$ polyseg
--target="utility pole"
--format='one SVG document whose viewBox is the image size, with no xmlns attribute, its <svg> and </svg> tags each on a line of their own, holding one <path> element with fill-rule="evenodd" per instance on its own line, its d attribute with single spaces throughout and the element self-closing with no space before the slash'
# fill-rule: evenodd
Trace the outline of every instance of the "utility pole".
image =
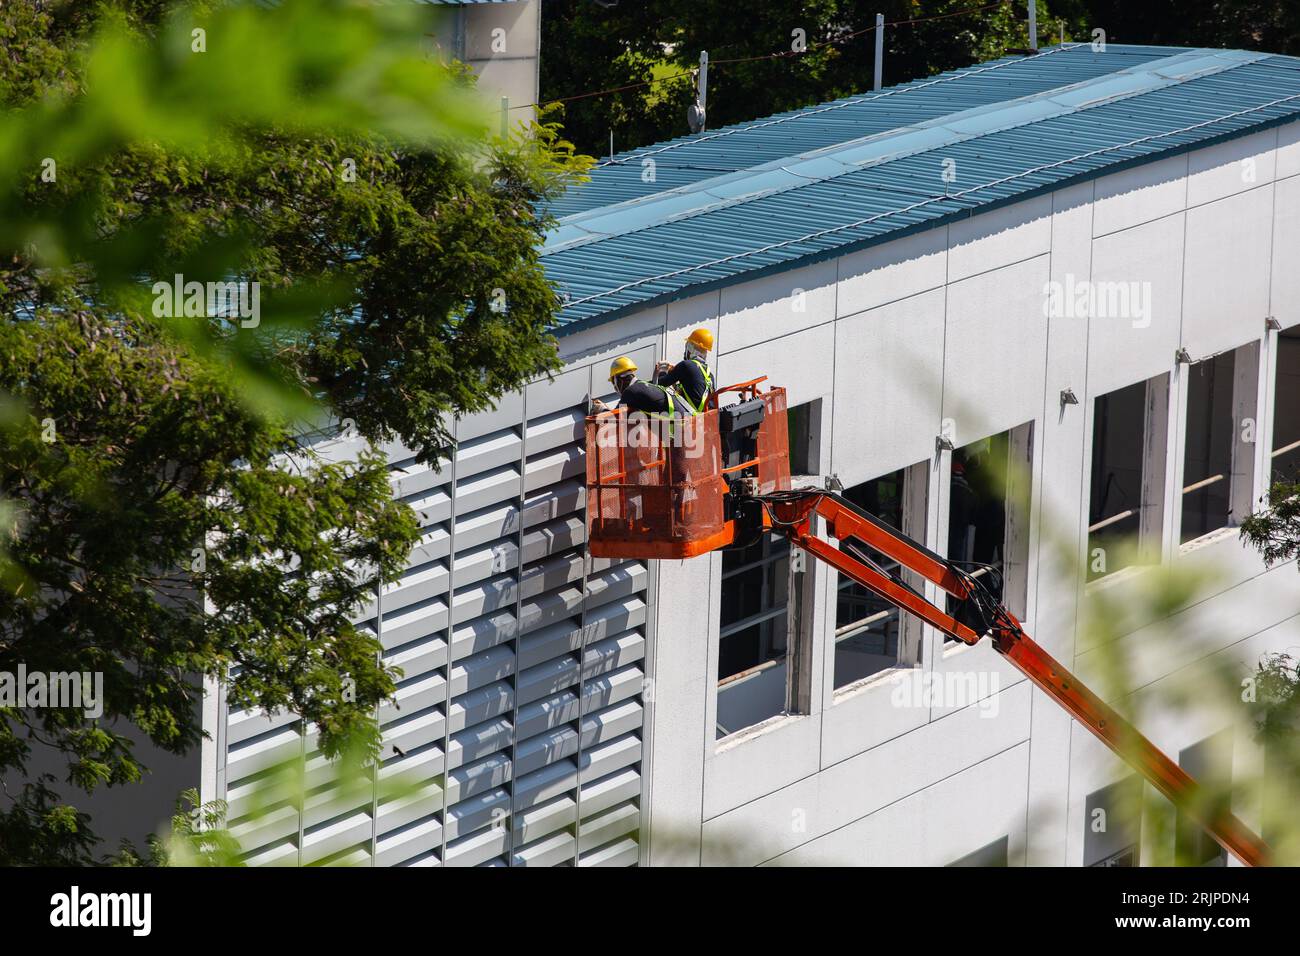
<svg viewBox="0 0 1300 956">
<path fill-rule="evenodd" d="M 873 84 L 873 91 L 879 91 L 882 86 L 883 64 L 883 52 L 884 30 L 885 23 L 883 14 L 877 12 L 875 23 L 875 38 Z"/>
<path fill-rule="evenodd" d="M 707 96 L 708 74 L 708 51 L 701 51 L 700 55 L 698 79 L 697 100 L 699 108 L 701 130 L 705 129 L 707 122 Z"/>
<path fill-rule="evenodd" d="M 697 89 L 696 100 L 688 109 L 687 120 L 691 133 L 700 133 L 706 128 L 708 55 L 707 51 L 701 51 L 699 65 L 697 73 Z"/>
<path fill-rule="evenodd" d="M 1029 40 L 1029 46 L 1032 51 L 1038 51 L 1038 42 L 1036 12 L 1036 0 L 1027 0 Z"/>
</svg>

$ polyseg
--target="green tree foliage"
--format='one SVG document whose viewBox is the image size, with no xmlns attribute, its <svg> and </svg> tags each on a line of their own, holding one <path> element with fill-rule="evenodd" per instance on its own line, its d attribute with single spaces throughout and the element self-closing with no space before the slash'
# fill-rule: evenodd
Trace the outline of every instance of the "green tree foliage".
<svg viewBox="0 0 1300 956">
<path fill-rule="evenodd" d="M 1246 517 L 1242 523 L 1240 533 L 1243 540 L 1260 551 L 1268 566 L 1300 556 L 1300 482 L 1276 481 L 1270 488 L 1265 500 L 1265 508 Z"/>
<path fill-rule="evenodd" d="M 225 801 L 200 802 L 199 791 L 191 788 L 180 794 L 167 835 L 151 839 L 146 856 L 140 856 L 134 848 L 125 848 L 114 862 L 118 865 L 129 866 L 239 867 L 245 865 L 243 848 L 227 827 L 228 806 Z"/>
<path fill-rule="evenodd" d="M 1300 829 L 1295 822 L 1295 809 L 1300 798 L 1300 660 L 1288 653 L 1267 654 L 1259 663 L 1255 675 L 1254 702 L 1256 706 L 1255 739 L 1263 750 L 1264 764 L 1260 785 L 1263 831 L 1271 845 L 1278 863 L 1293 864 L 1300 859 Z"/>
<path fill-rule="evenodd" d="M 872 89 L 875 14 L 882 13 L 893 26 L 887 29 L 884 83 L 892 85 L 999 56 L 1028 44 L 1024 2 L 989 5 L 989 0 L 884 0 L 870 4 L 851 0 L 816 0 L 800 4 L 771 0 L 734 4 L 664 0 L 651 4 L 627 2 L 594 3 L 589 0 L 549 0 L 543 7 L 543 48 L 540 75 L 543 102 L 590 92 L 661 81 L 610 95 L 575 100 L 564 104 L 565 133 L 586 153 L 606 154 L 611 129 L 617 151 L 686 134 L 685 111 L 694 98 L 693 70 L 703 49 L 710 53 L 708 123 L 711 129 Z M 1056 17 L 1041 0 L 1038 5 L 1040 40 L 1056 40 Z M 803 30 L 804 52 L 795 52 L 796 30 Z"/>
<path fill-rule="evenodd" d="M 1254 50 L 1291 55 L 1300 54 L 1300 5 L 1274 0 L 1146 0 L 1140 4 L 1124 0 L 1064 0 L 1050 5 L 1053 10 L 1060 9 L 1063 16 L 1075 17 L 1088 26 L 1105 29 L 1108 42 Z"/>
<path fill-rule="evenodd" d="M 446 451 L 452 416 L 490 406 L 495 397 L 556 366 L 555 346 L 547 331 L 556 303 L 534 249 L 548 222 L 533 210 L 585 166 L 548 126 L 507 140 L 487 140 L 469 80 L 418 49 L 429 26 L 415 7 L 290 0 L 274 5 L 119 0 L 94 4 L 17 2 L 0 7 L 0 88 L 6 110 L 0 117 L 0 672 L 97 672 L 103 674 L 103 716 L 75 708 L 0 706 L 0 863 L 90 861 L 95 849 L 90 822 L 65 791 L 134 783 L 147 771 L 118 727 L 128 721 L 159 748 L 181 754 L 198 743 L 199 676 L 224 679 L 231 706 L 292 710 L 317 725 L 326 754 L 376 749 L 375 705 L 392 694 L 399 672 L 380 663 L 378 641 L 351 621 L 383 582 L 397 579 L 420 529 L 410 508 L 392 500 L 385 461 L 378 452 L 356 451 L 343 460 L 315 456 L 298 442 L 307 421 L 350 419 L 364 444 L 399 438 L 427 461 Z M 170 315 L 153 283 L 240 282 L 262 290 L 257 321 L 201 308 L 198 315 Z M 34 745 L 52 749 L 66 759 L 66 778 L 26 779 Z"/>
<path fill-rule="evenodd" d="M 1297 743 L 1297 734 L 1300 730 L 1300 660 L 1287 654 L 1274 654 L 1266 657 L 1259 665 L 1256 676 L 1258 683 L 1257 697 L 1265 705 L 1256 722 L 1259 738 L 1264 742 L 1285 744 L 1294 749 Z M 1300 777 L 1300 764 L 1293 766 L 1293 774 Z"/>
</svg>

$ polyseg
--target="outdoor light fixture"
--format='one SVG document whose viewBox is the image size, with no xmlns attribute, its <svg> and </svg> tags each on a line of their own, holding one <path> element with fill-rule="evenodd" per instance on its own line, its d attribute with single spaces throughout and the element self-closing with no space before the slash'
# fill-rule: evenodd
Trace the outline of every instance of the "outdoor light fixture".
<svg viewBox="0 0 1300 956">
<path fill-rule="evenodd" d="M 1066 388 L 1060 391 L 1060 404 L 1063 410 L 1066 405 L 1078 405 L 1079 401 L 1071 388 Z"/>
<path fill-rule="evenodd" d="M 707 100 L 708 57 L 707 51 L 701 51 L 698 70 L 694 71 L 696 83 L 696 97 L 694 102 L 688 106 L 687 115 L 688 126 L 692 134 L 702 132 L 706 128 Z"/>
<path fill-rule="evenodd" d="M 952 441 L 946 437 L 941 435 L 936 437 L 936 450 L 940 452 L 945 451 L 953 451 L 955 447 Z"/>
<path fill-rule="evenodd" d="M 1182 364 L 1192 364 L 1194 360 L 1186 348 L 1181 347 L 1176 350 L 1175 357 L 1177 363 Z"/>
<path fill-rule="evenodd" d="M 1280 322 L 1275 316 L 1268 316 L 1265 321 L 1266 329 L 1270 331 L 1280 331 L 1282 327 Z"/>
</svg>

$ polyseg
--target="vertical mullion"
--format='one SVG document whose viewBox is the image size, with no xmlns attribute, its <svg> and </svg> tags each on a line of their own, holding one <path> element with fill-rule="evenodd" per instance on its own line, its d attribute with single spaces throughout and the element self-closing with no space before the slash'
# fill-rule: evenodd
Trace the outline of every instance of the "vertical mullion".
<svg viewBox="0 0 1300 956">
<path fill-rule="evenodd" d="M 459 4 L 455 8 L 453 31 L 454 29 L 453 43 L 455 59 L 464 61 L 466 49 L 466 12 L 463 5 Z"/>
<path fill-rule="evenodd" d="M 442 747 L 443 759 L 441 798 L 442 803 L 439 859 L 440 865 L 446 866 L 450 801 L 449 796 L 450 784 L 449 747 L 453 698 L 452 682 L 455 574 L 456 554 L 457 480 L 458 443 L 456 436 L 459 419 L 453 421 L 453 437 L 448 479 L 449 517 L 449 535 L 447 599 L 447 609 L 445 629 L 446 652 L 444 666 L 445 697 L 444 702 L 444 734 Z"/>
<path fill-rule="evenodd" d="M 1209 359 L 1204 367 L 1209 379 L 1205 401 L 1205 417 L 1204 474 L 1199 477 L 1204 478 L 1212 474 L 1212 457 L 1215 451 L 1214 432 L 1217 384 L 1217 359 Z M 1200 489 L 1200 522 L 1202 534 L 1209 523 L 1209 489 Z"/>
<path fill-rule="evenodd" d="M 305 823 L 306 783 L 306 749 L 307 723 L 305 718 L 299 717 L 297 724 L 300 746 L 298 759 L 301 767 L 301 775 L 294 783 L 294 795 L 297 802 L 297 816 L 298 820 L 297 839 L 297 868 L 303 868 L 303 851 Z"/>
<path fill-rule="evenodd" d="M 383 760 L 383 727 L 378 727 L 380 742 L 380 750 L 375 759 L 372 772 L 372 831 L 370 845 L 371 858 L 370 865 L 375 867 L 377 856 L 378 822 L 378 803 L 380 771 Z M 380 667 L 383 668 L 383 653 L 382 640 L 383 622 L 382 590 L 383 586 L 382 578 L 378 578 L 375 585 L 376 599 L 376 634 L 380 647 L 377 653 Z M 376 720 L 378 723 L 380 706 L 378 703 L 375 707 Z"/>
<path fill-rule="evenodd" d="M 522 596 L 524 573 L 524 515 L 526 492 L 528 409 L 527 397 L 528 389 L 526 385 L 521 391 L 522 405 L 520 433 L 519 481 L 517 502 L 516 555 L 516 590 L 514 634 L 513 640 L 511 741 L 509 789 L 509 803 L 506 862 L 507 867 L 514 867 L 517 784 L 517 755 L 519 739 L 518 728 L 519 706 L 519 680 L 522 627 Z"/>
<path fill-rule="evenodd" d="M 577 748 L 575 764 L 575 800 L 574 851 L 573 864 L 575 868 L 580 866 L 580 856 L 582 769 L 582 760 L 584 753 L 583 734 L 585 684 L 585 653 L 588 642 L 588 584 L 591 571 L 592 558 L 588 544 L 584 542 L 580 616 L 578 662 L 577 707 Z"/>
<path fill-rule="evenodd" d="M 229 719 L 229 706 L 227 692 L 229 669 L 225 668 L 218 684 L 220 696 L 217 711 L 218 717 L 214 735 L 218 763 L 216 768 L 213 792 L 214 798 L 224 801 L 229 800 L 229 773 L 228 769 L 229 749 L 228 729 Z"/>
</svg>

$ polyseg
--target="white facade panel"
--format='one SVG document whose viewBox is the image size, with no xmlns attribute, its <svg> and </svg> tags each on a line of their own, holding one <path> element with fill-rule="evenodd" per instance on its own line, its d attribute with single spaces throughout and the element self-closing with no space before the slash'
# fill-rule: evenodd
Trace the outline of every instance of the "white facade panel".
<svg viewBox="0 0 1300 956">
<path fill-rule="evenodd" d="M 1273 182 L 1276 168 L 1278 130 L 1270 129 L 1199 149 L 1189 154 L 1187 201 L 1189 207 L 1199 206 Z"/>
<path fill-rule="evenodd" d="M 1184 213 L 1176 213 L 1098 238 L 1093 244 L 1092 269 L 1089 288 L 1096 291 L 1097 301 L 1106 301 L 1106 308 L 1094 307 L 1089 316 L 1089 392 L 1093 397 L 1144 380 L 1169 369 L 1179 342 L 1183 297 Z M 1126 296 L 1130 307 L 1122 307 Z"/>
<path fill-rule="evenodd" d="M 837 317 L 845 317 L 929 290 L 941 288 L 947 280 L 948 228 L 940 227 L 843 256 L 839 260 L 839 290 L 837 304 Z"/>
<path fill-rule="evenodd" d="M 1269 184 L 1191 209 L 1187 215 L 1187 237 L 1182 342 L 1194 358 L 1211 355 L 1259 339 L 1265 318 L 1269 313 L 1270 248 L 1272 243 L 1273 184 Z"/>
<path fill-rule="evenodd" d="M 1048 256 L 1042 255 L 950 284 L 948 289 L 947 318 L 944 341 L 944 375 L 941 383 L 922 383 L 921 388 L 942 388 L 943 400 L 942 416 L 953 421 L 953 440 L 958 446 L 1034 419 L 1041 415 L 1047 327 L 1042 307 L 1043 289 L 1049 278 Z"/>
<path fill-rule="evenodd" d="M 721 289 L 718 334 L 719 352 L 733 352 L 832 320 L 835 315 L 836 261 L 826 261 L 806 268 L 790 270 L 736 286 Z M 667 354 L 675 358 L 674 343 L 669 342 Z"/>
<path fill-rule="evenodd" d="M 940 430 L 943 374 L 945 290 L 939 289 L 905 298 L 844 318 L 836 323 L 834 350 L 835 408 L 831 468 L 848 485 L 929 458 Z"/>
<path fill-rule="evenodd" d="M 1300 169 L 1296 174 L 1276 183 L 1274 195 L 1272 246 L 1270 258 L 1270 314 L 1277 318 L 1285 329 L 1300 323 Z M 1300 142 L 1295 148 L 1300 163 Z"/>
<path fill-rule="evenodd" d="M 1097 180 L 1093 235 L 1099 237 L 1169 216 L 1186 207 L 1188 156 L 1182 155 L 1165 158 L 1101 177 Z"/>
</svg>

